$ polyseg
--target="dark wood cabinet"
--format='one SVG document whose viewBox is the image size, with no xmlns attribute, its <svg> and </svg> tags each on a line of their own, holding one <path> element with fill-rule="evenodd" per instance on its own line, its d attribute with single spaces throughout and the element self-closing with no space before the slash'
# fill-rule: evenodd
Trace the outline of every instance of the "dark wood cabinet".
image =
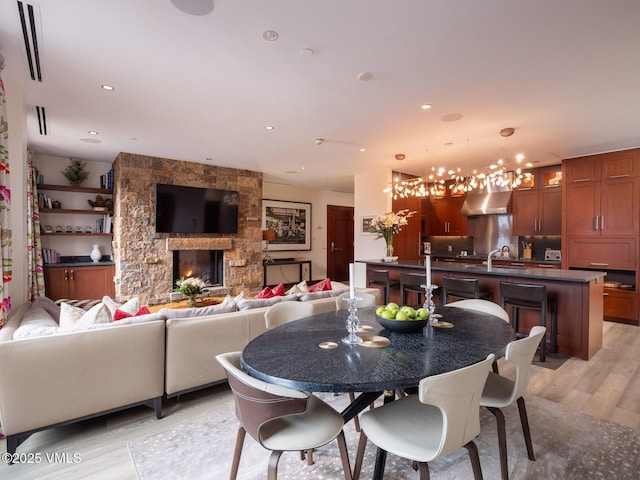
<svg viewBox="0 0 640 480">
<path fill-rule="evenodd" d="M 462 195 L 456 196 L 447 196 L 440 198 L 433 198 L 430 203 L 429 220 L 429 235 L 436 236 L 464 236 L 468 235 L 467 217 L 461 214 L 461 209 L 466 197 Z"/>
<path fill-rule="evenodd" d="M 106 295 L 113 297 L 115 296 L 115 288 L 113 280 L 115 269 L 115 265 L 97 265 L 95 266 L 78 266 L 72 267 L 68 266 L 50 267 L 45 267 L 44 271 L 45 275 L 45 285 L 46 295 L 53 300 L 62 299 L 92 300 L 99 299 Z"/>
<path fill-rule="evenodd" d="M 561 189 L 561 166 L 553 166 L 536 169 L 529 172 L 531 174 L 530 181 L 518 188 L 514 189 L 512 200 L 513 225 L 512 229 L 513 235 L 521 236 L 544 235 L 561 235 L 562 218 L 561 209 L 562 202 Z"/>
</svg>

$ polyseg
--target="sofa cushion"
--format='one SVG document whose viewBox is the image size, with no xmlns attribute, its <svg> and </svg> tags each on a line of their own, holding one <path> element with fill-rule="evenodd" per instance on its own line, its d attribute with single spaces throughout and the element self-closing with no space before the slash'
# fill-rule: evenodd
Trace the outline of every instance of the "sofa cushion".
<svg viewBox="0 0 640 480">
<path fill-rule="evenodd" d="M 54 302 L 54 301 L 47 297 L 37 297 L 32 303 L 32 308 L 37 307 L 41 307 L 48 312 L 55 321 L 59 323 L 60 313 L 60 306 Z"/>
<path fill-rule="evenodd" d="M 133 315 L 140 309 L 139 300 L 137 297 L 135 297 L 127 301 L 123 304 L 119 303 L 112 299 L 108 296 L 103 296 L 102 302 L 107 308 L 110 313 L 112 319 L 117 309 Z"/>
<path fill-rule="evenodd" d="M 284 296 L 285 294 L 284 285 L 285 284 L 281 283 L 272 289 L 274 296 Z"/>
<path fill-rule="evenodd" d="M 63 302 L 61 303 L 60 322 L 60 327 L 64 329 L 69 329 L 79 327 L 86 327 L 93 324 L 104 323 L 110 323 L 112 320 L 112 314 L 104 303 L 99 303 L 95 305 L 88 310 L 73 306 Z"/>
<path fill-rule="evenodd" d="M 305 280 L 304 280 L 294 285 L 284 293 L 287 295 L 289 295 L 303 293 L 307 293 L 309 290 L 307 283 Z"/>
<path fill-rule="evenodd" d="M 149 307 L 143 306 L 133 315 L 117 308 L 113 316 L 113 321 L 119 321 L 126 318 L 137 316 L 140 316 L 151 313 L 150 312 L 148 308 Z"/>
<path fill-rule="evenodd" d="M 266 307 L 282 301 L 297 301 L 297 295 L 286 295 L 284 296 L 275 296 L 271 298 L 263 299 L 243 299 L 238 302 L 237 306 L 239 310 L 248 310 L 256 308 Z"/>
<path fill-rule="evenodd" d="M 59 325 L 49 313 L 48 311 L 41 306 L 32 306 L 25 312 L 19 327 L 14 331 L 13 339 L 17 339 L 51 334 L 58 330 Z"/>
<path fill-rule="evenodd" d="M 234 312 L 238 310 L 234 298 L 229 295 L 228 294 L 221 304 L 211 306 L 203 307 L 179 309 L 163 308 L 158 313 L 162 315 L 167 319 L 178 318 L 187 318 L 220 314 Z"/>
<path fill-rule="evenodd" d="M 266 287 L 254 297 L 257 299 L 266 299 L 274 297 L 275 295 L 273 291 L 270 287 Z"/>
<path fill-rule="evenodd" d="M 310 292 L 297 295 L 299 301 L 307 301 L 338 296 L 342 293 L 348 291 L 348 287 L 347 289 L 331 290 L 315 292 Z"/>
<path fill-rule="evenodd" d="M 308 291 L 310 292 L 327 291 L 332 289 L 331 282 L 329 278 L 327 278 L 311 286 Z"/>
</svg>

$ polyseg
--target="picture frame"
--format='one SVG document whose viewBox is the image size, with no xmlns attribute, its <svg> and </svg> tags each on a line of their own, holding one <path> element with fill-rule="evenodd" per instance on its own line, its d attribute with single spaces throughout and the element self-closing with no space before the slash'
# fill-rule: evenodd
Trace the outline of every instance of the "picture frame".
<svg viewBox="0 0 640 480">
<path fill-rule="evenodd" d="M 361 217 L 360 228 L 362 235 L 376 235 L 378 234 L 375 230 L 371 225 L 371 221 L 375 220 L 376 215 L 367 215 Z"/>
<path fill-rule="evenodd" d="M 273 251 L 292 251 L 311 250 L 311 203 L 286 201 L 263 199 L 262 204 L 262 227 L 265 231 L 269 229 L 276 231 L 275 240 L 269 242 L 268 250 Z"/>
</svg>

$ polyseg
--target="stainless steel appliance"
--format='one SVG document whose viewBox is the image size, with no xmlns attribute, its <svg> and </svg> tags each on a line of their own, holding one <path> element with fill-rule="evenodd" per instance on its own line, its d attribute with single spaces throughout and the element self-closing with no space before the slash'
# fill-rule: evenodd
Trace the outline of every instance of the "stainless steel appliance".
<svg viewBox="0 0 640 480">
<path fill-rule="evenodd" d="M 545 252 L 545 261 L 561 261 L 561 250 L 546 249 Z"/>
</svg>

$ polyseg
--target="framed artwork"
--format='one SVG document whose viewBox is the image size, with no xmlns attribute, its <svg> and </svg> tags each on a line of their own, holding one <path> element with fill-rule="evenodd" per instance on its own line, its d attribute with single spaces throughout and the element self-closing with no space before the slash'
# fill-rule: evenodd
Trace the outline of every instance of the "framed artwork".
<svg viewBox="0 0 640 480">
<path fill-rule="evenodd" d="M 311 250 L 311 203 L 307 203 L 272 200 L 263 200 L 262 205 L 262 225 L 263 229 L 275 230 L 275 240 L 269 242 L 269 251 L 288 251 Z"/>
<path fill-rule="evenodd" d="M 371 226 L 371 222 L 373 221 L 376 216 L 374 215 L 367 215 L 369 216 L 365 216 L 361 217 L 361 234 L 364 235 L 377 235 L 377 233 L 373 227 Z"/>
</svg>

